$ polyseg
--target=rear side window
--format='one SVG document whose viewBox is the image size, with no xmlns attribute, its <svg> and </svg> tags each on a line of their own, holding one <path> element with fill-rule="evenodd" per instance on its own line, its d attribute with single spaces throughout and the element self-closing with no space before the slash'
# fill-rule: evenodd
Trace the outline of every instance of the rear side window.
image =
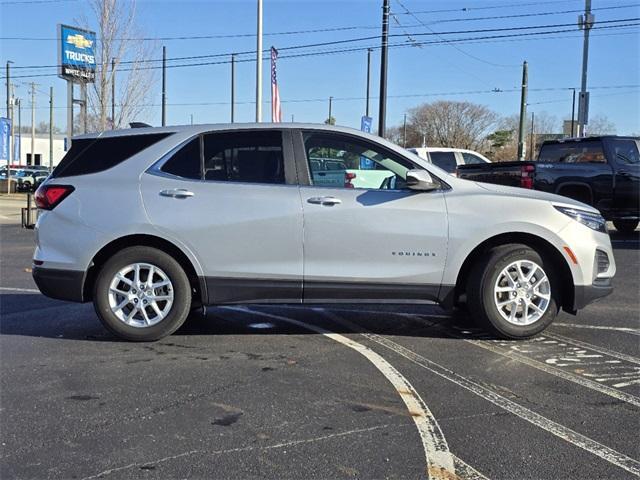
<svg viewBox="0 0 640 480">
<path fill-rule="evenodd" d="M 193 179 L 201 179 L 201 173 L 200 137 L 196 137 L 180 149 L 165 162 L 161 169 L 164 172 L 184 178 Z"/>
<path fill-rule="evenodd" d="M 563 143 L 542 145 L 538 161 L 548 163 L 606 163 L 606 159 L 604 153 L 601 141 L 596 140 L 592 141 L 584 141 L 573 143 Z"/>
<path fill-rule="evenodd" d="M 157 133 L 156 134 L 130 135 L 114 137 L 83 139 L 74 140 L 70 149 L 52 173 L 52 177 L 66 177 L 82 175 L 100 172 L 116 166 L 129 158 L 170 135 L 172 133 Z"/>
<path fill-rule="evenodd" d="M 284 161 L 282 143 L 282 133 L 278 131 L 247 131 L 241 132 L 213 133 L 204 135 L 204 179 L 212 181 L 244 182 L 248 183 L 285 184 Z"/>
<path fill-rule="evenodd" d="M 432 163 L 449 173 L 451 173 L 455 171 L 457 167 L 456 157 L 454 152 L 429 152 Z"/>
</svg>

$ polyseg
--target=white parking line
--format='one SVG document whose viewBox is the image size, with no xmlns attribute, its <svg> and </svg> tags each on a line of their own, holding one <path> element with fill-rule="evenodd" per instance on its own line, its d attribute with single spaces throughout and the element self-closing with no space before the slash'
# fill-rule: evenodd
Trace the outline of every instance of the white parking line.
<svg viewBox="0 0 640 480">
<path fill-rule="evenodd" d="M 8 287 L 0 287 L 0 291 L 6 291 L 10 292 L 11 291 L 15 292 L 34 293 L 38 293 L 39 295 L 40 291 L 36 289 L 16 288 Z"/>
<path fill-rule="evenodd" d="M 475 340 L 465 339 L 464 341 L 497 354 L 520 362 L 537 369 L 580 385 L 633 405 L 640 407 L 640 398 L 635 396 L 589 379 L 570 373 L 546 364 L 534 359 L 529 358 L 514 351 L 505 350 L 488 342 Z"/>
<path fill-rule="evenodd" d="M 516 403 L 502 396 L 486 387 L 464 377 L 451 370 L 408 349 L 399 344 L 379 335 L 371 333 L 360 333 L 366 338 L 400 355 L 419 366 L 477 395 L 528 422 L 594 455 L 635 475 L 640 477 L 640 462 L 633 459 L 571 429 L 555 422 Z M 348 328 L 364 331 L 361 327 L 325 311 L 328 318 Z"/>
<path fill-rule="evenodd" d="M 614 351 L 607 348 L 595 345 L 570 338 L 557 334 L 549 333 L 545 331 L 544 336 L 549 338 L 553 338 L 562 342 L 598 352 L 621 360 L 640 365 L 640 358 L 635 357 Z"/>
<path fill-rule="evenodd" d="M 381 356 L 369 348 L 344 336 L 319 327 L 286 317 L 240 307 L 221 307 L 225 309 L 259 316 L 288 323 L 315 332 L 340 343 L 354 350 L 362 355 L 376 367 L 394 387 L 404 402 L 418 430 L 424 449 L 427 465 L 427 477 L 434 479 L 448 479 L 455 478 L 455 471 L 454 458 L 450 452 L 445 438 L 436 420 L 418 393 L 403 375 Z"/>
<path fill-rule="evenodd" d="M 556 326 L 582 329 L 605 330 L 615 331 L 637 335 L 640 335 L 640 329 L 633 328 L 629 327 L 621 327 L 603 326 L 593 325 L 575 324 L 569 323 L 555 322 L 551 325 Z"/>
</svg>

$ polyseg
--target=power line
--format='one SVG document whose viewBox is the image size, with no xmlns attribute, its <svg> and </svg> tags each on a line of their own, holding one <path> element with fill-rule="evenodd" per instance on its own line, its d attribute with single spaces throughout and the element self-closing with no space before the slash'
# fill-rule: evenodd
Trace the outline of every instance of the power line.
<svg viewBox="0 0 640 480">
<path fill-rule="evenodd" d="M 494 35 L 446 40 L 427 41 L 419 42 L 420 45 L 433 45 L 455 43 L 469 43 L 479 40 L 504 39 L 510 38 L 538 36 L 558 33 L 573 32 L 573 29 L 566 29 L 536 32 L 531 32 L 515 34 Z M 297 54 L 283 55 L 278 58 L 282 59 L 306 57 L 311 56 L 353 52 L 366 50 L 369 48 L 377 49 L 381 47 L 375 45 L 354 47 L 331 50 L 305 52 Z M 229 64 L 230 60 L 167 65 L 167 68 L 178 68 Z M 604 26 L 594 26 L 592 30 L 614 29 L 640 25 L 640 23 L 629 23 L 625 24 Z M 57 76 L 57 73 L 45 73 L 43 74 L 36 74 L 12 76 L 12 78 L 28 78 Z M 326 42 L 321 44 L 313 44 L 306 46 L 283 47 L 278 50 L 286 50 L 296 48 L 308 48 L 311 46 L 328 46 L 336 42 Z M 162 68 L 159 66 L 144 66 L 138 68 L 120 69 L 121 72 L 138 70 L 157 69 Z M 196 58 L 230 57 L 230 54 L 221 54 L 198 56 Z M 401 43 L 399 44 L 389 44 L 389 47 L 402 47 L 413 46 L 414 44 Z M 254 58 L 236 59 L 237 63 L 255 62 Z M 519 30 L 516 28 L 511 28 L 507 29 L 496 29 L 497 31 L 512 30 Z M 192 56 L 187 59 L 195 59 Z M 343 40 L 337 43 L 344 43 Z M 376 36 L 371 38 L 380 38 Z"/>
<path fill-rule="evenodd" d="M 466 95 L 516 93 L 520 91 L 520 86 L 506 89 L 496 89 L 442 92 L 398 94 L 394 95 L 388 95 L 388 98 L 413 98 Z M 218 102 L 187 102 L 167 103 L 168 106 L 221 106 L 230 105 L 229 101 L 220 101 Z M 640 84 L 634 85 L 609 85 L 589 87 L 594 90 L 640 89 Z M 327 101 L 326 97 L 320 98 L 310 98 L 283 100 L 282 103 L 322 103 Z M 531 88 L 529 92 L 570 91 L 577 87 L 542 87 L 540 88 Z M 352 97 L 333 97 L 333 101 L 361 101 L 367 97 L 355 96 Z M 245 100 L 241 101 L 235 101 L 236 105 L 251 105 L 255 104 L 255 100 Z M 142 107 L 159 107 L 162 103 L 149 103 L 147 104 L 135 104 Z M 116 104 L 117 107 L 129 106 L 131 104 Z M 614 95 L 623 94 L 628 94 L 633 92 L 619 92 Z M 53 107 L 59 109 L 66 109 L 66 106 Z M 609 96 L 615 94 L 601 94 L 600 96 Z M 50 108 L 44 106 L 36 108 L 45 109 Z M 377 96 L 371 96 L 370 99 L 377 99 Z M 264 103 L 269 103 L 269 100 L 265 100 Z M 534 105 L 538 103 L 531 103 L 528 105 Z"/>
<path fill-rule="evenodd" d="M 551 0 L 549 1 L 545 1 L 522 3 L 517 3 L 513 4 L 488 6 L 475 7 L 466 7 L 451 9 L 427 10 L 412 12 L 416 14 L 435 13 L 465 12 L 475 10 L 503 9 L 516 7 L 544 5 L 548 4 L 569 3 L 574 3 L 581 0 Z"/>
<path fill-rule="evenodd" d="M 427 27 L 425 27 L 431 31 L 412 33 L 411 36 L 433 36 L 462 34 L 483 33 L 526 30 L 534 30 L 546 28 L 574 27 L 573 23 L 556 24 L 534 25 L 514 27 L 490 28 L 470 30 L 461 30 L 440 32 L 436 32 Z M 379 39 L 380 35 L 361 37 L 300 45 L 281 47 L 277 50 L 283 51 L 334 45 L 359 42 Z M 228 57 L 233 54 L 240 55 L 253 55 L 256 50 L 248 50 L 241 52 L 228 52 L 224 53 L 167 58 L 167 61 L 173 61 L 192 60 L 210 58 Z M 32 65 L 30 66 L 14 66 L 13 69 L 59 68 L 61 65 Z M 598 22 L 598 25 L 640 20 L 640 18 L 626 18 L 602 21 Z M 122 61 L 119 65 L 144 63 L 161 62 L 163 59 L 147 59 L 136 61 Z M 389 37 L 400 37 L 405 36 L 405 34 L 390 34 Z M 442 39 L 444 43 L 455 41 L 450 40 Z M 263 53 L 268 53 L 268 50 L 264 50 Z"/>
</svg>

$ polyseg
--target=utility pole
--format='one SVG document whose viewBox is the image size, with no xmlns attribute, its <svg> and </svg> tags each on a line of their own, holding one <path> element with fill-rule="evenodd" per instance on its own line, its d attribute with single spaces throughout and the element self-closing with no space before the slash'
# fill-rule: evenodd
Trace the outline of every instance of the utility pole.
<svg viewBox="0 0 640 480">
<path fill-rule="evenodd" d="M 577 89 L 573 88 L 572 106 L 571 123 L 571 133 L 570 137 L 574 137 L 575 135 L 575 106 L 576 90 Z"/>
<path fill-rule="evenodd" d="M 291 117 L 291 122 L 294 123 L 294 114 L 292 114 Z"/>
<path fill-rule="evenodd" d="M 520 116 L 519 120 L 518 141 L 517 155 L 519 161 L 524 161 L 526 152 L 525 137 L 526 111 L 528 83 L 528 65 L 526 61 L 523 64 L 522 87 L 521 95 Z"/>
<path fill-rule="evenodd" d="M 11 115 L 10 106 L 11 101 L 10 84 L 11 86 L 10 77 L 10 64 L 14 62 L 10 61 L 6 61 L 6 112 L 7 118 L 11 118 L 10 115 Z"/>
<path fill-rule="evenodd" d="M 263 6 L 262 0 L 257 0 L 257 35 L 256 58 L 256 116 L 255 121 L 259 124 L 262 120 L 262 28 Z"/>
<path fill-rule="evenodd" d="M 587 91 L 587 77 L 588 61 L 589 39 L 589 33 L 595 22 L 595 17 L 591 12 L 591 0 L 585 0 L 585 11 L 584 15 L 580 15 L 578 19 L 578 24 L 580 29 L 584 30 L 582 69 L 581 88 L 578 106 L 578 136 L 582 137 L 586 136 L 586 126 L 588 122 L 589 98 L 589 94 Z"/>
<path fill-rule="evenodd" d="M 235 113 L 235 62 L 236 54 L 232 54 L 231 57 L 231 123 L 234 123 Z"/>
<path fill-rule="evenodd" d="M 35 84 L 33 81 L 31 84 L 31 145 L 31 160 L 30 165 L 35 165 Z"/>
<path fill-rule="evenodd" d="M 115 123 L 116 125 L 115 116 L 115 67 L 116 59 L 112 58 L 111 66 L 112 70 L 111 91 L 111 113 L 112 125 L 112 129 L 115 129 Z"/>
<path fill-rule="evenodd" d="M 367 72 L 366 95 L 366 111 L 365 115 L 369 118 L 370 110 L 370 86 L 371 64 L 371 55 L 372 49 L 368 47 L 367 52 Z"/>
<path fill-rule="evenodd" d="M 162 112 L 161 125 L 164 126 L 166 125 L 166 46 L 163 46 L 162 69 Z"/>
<path fill-rule="evenodd" d="M 80 102 L 81 116 L 83 129 L 83 133 L 87 134 L 87 85 L 84 81 L 80 83 L 81 98 Z"/>
<path fill-rule="evenodd" d="M 16 104 L 18 108 L 18 139 L 19 149 L 18 154 L 19 152 L 18 159 L 18 164 L 21 164 L 21 159 L 20 159 L 22 151 L 21 138 L 21 99 L 17 99 Z M 15 140 L 14 142 L 14 157 L 15 155 Z"/>
<path fill-rule="evenodd" d="M 534 143 L 534 120 L 535 122 L 534 112 L 532 112 L 531 115 L 530 139 L 529 157 L 529 161 L 531 161 L 533 157 Z"/>
<path fill-rule="evenodd" d="M 403 125 L 403 147 L 407 148 L 406 147 L 406 136 L 407 132 L 406 128 L 407 126 L 406 122 L 407 116 L 405 112 L 404 116 Z"/>
<path fill-rule="evenodd" d="M 389 0 L 383 0 L 382 32 L 381 59 L 380 89 L 379 102 L 379 118 L 378 135 L 383 138 L 385 134 L 386 105 L 387 93 L 387 79 L 388 47 L 389 12 Z"/>
<path fill-rule="evenodd" d="M 190 124 L 193 125 L 193 114 L 190 114 Z"/>
<path fill-rule="evenodd" d="M 53 87 L 50 87 L 49 97 L 50 95 L 49 104 L 49 163 L 49 173 L 51 173 L 53 168 L 53 104 L 54 98 Z"/>
<path fill-rule="evenodd" d="M 332 113 L 332 101 L 333 97 L 331 95 L 329 98 L 329 109 L 328 124 L 331 125 Z"/>
</svg>

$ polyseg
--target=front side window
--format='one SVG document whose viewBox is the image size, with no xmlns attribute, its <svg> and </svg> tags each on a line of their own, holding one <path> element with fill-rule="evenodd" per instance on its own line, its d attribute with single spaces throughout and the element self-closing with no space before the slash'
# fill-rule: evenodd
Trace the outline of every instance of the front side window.
<svg viewBox="0 0 640 480">
<path fill-rule="evenodd" d="M 563 143 L 543 145 L 538 161 L 548 163 L 606 163 L 606 159 L 604 153 L 601 141 L 597 140 L 591 141 L 584 141 L 573 143 Z"/>
<path fill-rule="evenodd" d="M 454 152 L 429 152 L 430 157 L 433 164 L 444 170 L 449 173 L 455 172 L 457 165 L 455 154 Z"/>
<path fill-rule="evenodd" d="M 284 161 L 282 142 L 282 133 L 278 131 L 248 131 L 246 132 L 233 132 L 211 133 L 204 136 L 204 180 L 219 181 L 273 184 L 285 184 Z"/>
<path fill-rule="evenodd" d="M 482 164 L 486 163 L 482 158 L 476 155 L 466 152 L 462 152 L 462 156 L 464 161 L 464 164 L 470 165 L 471 164 Z"/>
<path fill-rule="evenodd" d="M 304 145 L 311 176 L 311 183 L 315 186 L 353 188 L 382 189 L 400 189 L 405 188 L 406 172 L 416 167 L 408 160 L 396 155 L 366 141 L 347 136 L 331 134 L 306 132 L 304 136 Z"/>
</svg>

